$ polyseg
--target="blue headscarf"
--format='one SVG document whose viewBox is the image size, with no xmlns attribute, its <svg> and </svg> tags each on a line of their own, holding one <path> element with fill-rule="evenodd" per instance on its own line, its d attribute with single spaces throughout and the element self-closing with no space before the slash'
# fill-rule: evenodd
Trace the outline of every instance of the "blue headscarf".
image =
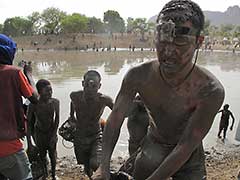
<svg viewBox="0 0 240 180">
<path fill-rule="evenodd" d="M 3 34 L 0 34 L 0 64 L 4 64 L 11 65 L 13 64 L 13 61 L 16 50 L 16 43 L 10 38 Z"/>
</svg>

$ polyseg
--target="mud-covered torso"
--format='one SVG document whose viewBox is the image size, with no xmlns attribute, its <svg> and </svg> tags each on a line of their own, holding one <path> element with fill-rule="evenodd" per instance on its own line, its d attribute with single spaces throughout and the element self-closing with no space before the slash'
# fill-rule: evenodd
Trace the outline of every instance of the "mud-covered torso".
<svg viewBox="0 0 240 180">
<path fill-rule="evenodd" d="M 53 130 L 54 128 L 55 115 L 56 111 L 55 106 L 56 101 L 53 97 L 52 99 L 50 99 L 48 103 L 39 102 L 37 105 L 34 105 L 34 109 L 35 121 L 34 127 L 41 132 L 48 132 Z"/>
<path fill-rule="evenodd" d="M 84 136 L 92 135 L 97 133 L 101 130 L 99 122 L 100 118 L 103 113 L 104 109 L 106 106 L 106 97 L 100 93 L 98 93 L 96 98 L 92 100 L 86 100 L 83 94 L 83 91 L 78 91 L 76 92 L 72 92 L 70 96 L 72 101 L 73 106 L 75 113 L 77 130 L 77 134 Z"/>
<path fill-rule="evenodd" d="M 150 126 L 149 133 L 154 135 L 160 143 L 171 144 L 177 144 L 177 143 L 186 127 L 191 116 L 203 98 L 205 98 L 215 91 L 220 85 L 218 81 L 210 74 L 206 75 L 201 71 L 203 70 L 196 67 L 190 78 L 179 87 L 171 87 L 164 82 L 161 77 L 157 68 L 156 61 L 152 61 L 154 62 L 147 63 L 138 68 L 135 73 L 136 77 L 138 73 L 138 77 L 139 81 L 137 81 L 132 85 L 140 95 L 144 102 L 146 106 L 149 110 L 153 120 L 150 120 Z M 141 71 L 148 72 L 143 75 Z"/>
</svg>

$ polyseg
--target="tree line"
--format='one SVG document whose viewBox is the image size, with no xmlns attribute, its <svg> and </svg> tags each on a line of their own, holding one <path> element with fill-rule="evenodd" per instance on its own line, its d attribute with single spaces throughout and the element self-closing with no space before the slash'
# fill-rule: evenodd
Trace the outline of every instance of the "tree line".
<svg viewBox="0 0 240 180">
<path fill-rule="evenodd" d="M 88 17 L 82 14 L 78 13 L 67 14 L 66 12 L 62 11 L 57 8 L 51 7 L 46 9 L 41 12 L 34 12 L 30 15 L 26 17 L 20 17 L 18 16 L 6 19 L 3 24 L 0 24 L 0 32 L 6 34 L 10 36 L 22 36 L 44 34 L 51 34 L 74 33 L 121 33 L 126 32 L 138 31 L 142 34 L 144 39 L 144 32 L 154 28 L 154 23 L 147 23 L 146 18 L 138 18 L 134 19 L 128 17 L 127 24 L 117 11 L 109 10 L 104 13 L 103 18 L 103 22 L 100 18 L 92 17 Z"/>
<path fill-rule="evenodd" d="M 18 16 L 6 19 L 3 24 L 0 24 L 0 33 L 6 34 L 10 36 L 24 36 L 44 34 L 52 34 L 75 33 L 119 33 L 128 32 L 126 33 L 139 32 L 141 35 L 141 39 L 144 40 L 144 34 L 150 31 L 154 32 L 155 27 L 155 23 L 149 23 L 146 18 L 136 18 L 136 19 L 129 17 L 125 22 L 124 20 L 117 11 L 111 10 L 104 12 L 103 17 L 103 22 L 100 18 L 92 17 L 88 17 L 82 14 L 78 13 L 67 14 L 66 12 L 62 11 L 57 8 L 51 7 L 46 9 L 41 12 L 34 12 L 30 15 L 26 17 L 20 17 Z M 228 24 L 219 26 L 215 26 L 211 25 L 210 21 L 206 19 L 204 31 L 204 34 L 213 37 L 226 37 L 230 39 L 236 37 L 240 37 L 240 25 L 236 25 Z"/>
</svg>

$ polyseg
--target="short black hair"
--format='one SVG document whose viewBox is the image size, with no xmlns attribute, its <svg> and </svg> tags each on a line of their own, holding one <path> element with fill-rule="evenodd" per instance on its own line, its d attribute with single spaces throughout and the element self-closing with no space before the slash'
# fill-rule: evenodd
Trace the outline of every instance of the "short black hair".
<svg viewBox="0 0 240 180">
<path fill-rule="evenodd" d="M 227 108 L 229 108 L 229 104 L 225 104 L 224 107 L 225 108 L 229 109 Z"/>
<path fill-rule="evenodd" d="M 194 2 L 190 0 L 171 0 L 166 4 L 160 12 L 157 18 L 157 24 L 162 17 L 164 20 L 168 20 L 170 19 L 174 22 L 176 23 L 179 22 L 183 23 L 187 21 L 191 21 L 193 25 L 193 27 L 197 29 L 198 30 L 196 35 L 200 35 L 200 32 L 203 30 L 204 26 L 204 16 L 203 12 L 199 6 L 199 5 Z"/>
<path fill-rule="evenodd" d="M 42 79 L 38 80 L 38 82 L 36 83 L 36 87 L 39 94 L 41 90 L 45 87 L 49 85 L 51 85 L 51 84 L 48 80 L 44 79 Z"/>
<path fill-rule="evenodd" d="M 87 77 L 88 76 L 97 76 L 99 79 L 99 83 L 101 81 L 101 77 L 100 73 L 96 72 L 98 71 L 92 70 L 90 70 L 85 73 L 83 79 L 84 77 L 84 81 Z"/>
</svg>

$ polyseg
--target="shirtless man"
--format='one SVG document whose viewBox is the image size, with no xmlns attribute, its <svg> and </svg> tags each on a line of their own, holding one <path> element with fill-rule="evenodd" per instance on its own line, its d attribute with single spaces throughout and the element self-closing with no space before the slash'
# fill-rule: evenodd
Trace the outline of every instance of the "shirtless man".
<svg viewBox="0 0 240 180">
<path fill-rule="evenodd" d="M 227 130 L 229 123 L 229 119 L 230 115 L 232 119 L 232 124 L 230 128 L 231 132 L 233 129 L 233 127 L 235 119 L 232 113 L 229 109 L 229 105 L 227 104 L 225 104 L 222 110 L 218 111 L 218 113 L 222 113 L 219 127 L 218 138 L 221 138 L 221 133 L 223 130 L 223 141 L 226 137 Z"/>
<path fill-rule="evenodd" d="M 125 163 L 123 164 L 119 170 L 120 171 L 126 172 L 127 174 L 132 175 L 134 169 L 134 165 L 137 154 L 140 149 L 139 148 L 148 130 L 150 117 L 149 113 L 139 95 L 136 95 L 131 106 L 128 118 L 127 126 L 129 134 L 129 141 L 128 145 L 129 157 Z"/>
<path fill-rule="evenodd" d="M 135 153 L 139 147 L 142 140 L 147 133 L 148 128 L 149 124 L 149 115 L 147 110 L 144 104 L 139 95 L 137 95 L 134 100 L 133 103 L 130 113 L 128 116 L 127 129 L 128 127 L 129 137 L 129 146 L 128 148 L 130 157 L 132 155 L 133 155 L 134 151 Z"/>
<path fill-rule="evenodd" d="M 52 88 L 50 82 L 44 79 L 40 79 L 36 84 L 36 87 L 39 94 L 39 103 L 35 105 L 34 104 L 30 104 L 28 109 L 27 118 L 29 122 L 28 142 L 29 152 L 33 147 L 30 136 L 33 136 L 33 139 L 39 151 L 40 157 L 42 161 L 44 168 L 45 173 L 44 178 L 46 178 L 48 174 L 47 171 L 47 161 L 46 156 L 48 151 L 49 156 L 51 164 L 52 179 L 55 180 L 56 178 L 55 172 L 56 168 L 56 161 L 57 153 L 56 149 L 57 141 L 57 131 L 59 123 L 59 100 L 55 98 L 52 98 Z"/>
<path fill-rule="evenodd" d="M 76 119 L 76 131 L 74 134 L 74 149 L 76 157 L 78 164 L 83 164 L 85 172 L 90 178 L 93 170 L 94 172 L 99 166 L 102 150 L 102 132 L 100 122 L 100 118 L 103 113 L 105 107 L 108 106 L 111 110 L 113 106 L 113 100 L 108 96 L 102 94 L 98 92 L 101 86 L 101 76 L 97 71 L 91 70 L 84 74 L 84 79 L 82 82 L 83 90 L 77 91 L 75 92 L 71 92 L 70 96 L 71 100 L 70 109 L 70 115 L 72 119 Z"/>
<path fill-rule="evenodd" d="M 114 107 L 109 117 L 104 131 L 103 140 L 103 152 L 101 164 L 98 169 L 92 177 L 95 180 L 109 180 L 110 159 L 115 145 L 118 139 L 121 127 L 127 112 L 136 94 L 138 92 L 151 114 L 150 127 L 135 161 L 135 167 L 133 175 L 135 180 L 165 180 L 171 177 L 174 180 L 184 180 L 188 179 L 195 180 L 201 180 L 206 178 L 206 174 L 203 148 L 202 141 L 211 127 L 215 116 L 222 104 L 224 99 L 224 89 L 220 82 L 207 70 L 198 66 L 192 62 L 195 51 L 202 45 L 203 38 L 200 33 L 204 25 L 204 16 L 202 11 L 197 4 L 189 0 L 172 0 L 163 7 L 157 19 L 156 34 L 156 47 L 158 60 L 147 62 L 131 69 L 125 76 L 115 102 Z M 195 60 L 198 58 L 196 53 Z"/>
</svg>

